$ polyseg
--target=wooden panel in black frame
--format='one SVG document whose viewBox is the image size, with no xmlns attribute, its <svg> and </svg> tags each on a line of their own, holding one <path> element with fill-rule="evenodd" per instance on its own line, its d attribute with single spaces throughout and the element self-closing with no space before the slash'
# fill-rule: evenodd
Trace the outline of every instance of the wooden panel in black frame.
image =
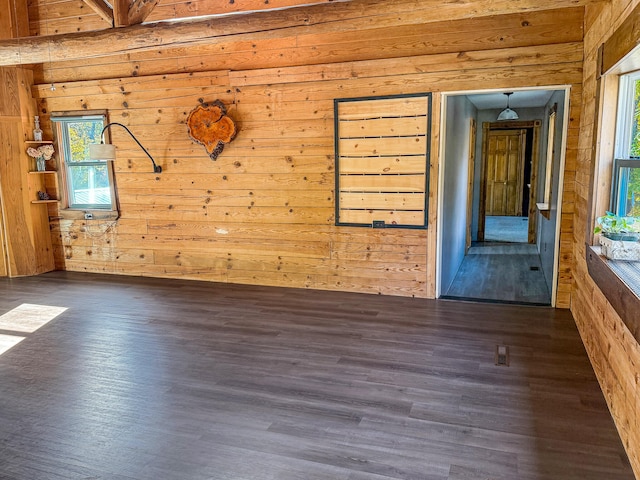
<svg viewBox="0 0 640 480">
<path fill-rule="evenodd" d="M 427 229 L 432 103 L 432 93 L 417 93 L 383 96 L 334 99 L 334 106 L 336 175 L 335 179 L 336 189 L 335 217 L 337 226 L 360 226 L 378 228 L 404 228 Z"/>
</svg>

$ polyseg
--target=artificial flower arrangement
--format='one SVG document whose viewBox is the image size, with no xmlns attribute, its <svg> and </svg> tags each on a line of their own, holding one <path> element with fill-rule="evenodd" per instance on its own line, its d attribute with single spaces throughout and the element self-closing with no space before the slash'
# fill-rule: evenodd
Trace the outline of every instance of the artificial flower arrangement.
<svg viewBox="0 0 640 480">
<path fill-rule="evenodd" d="M 44 171 L 46 166 L 45 162 L 50 159 L 51 159 L 54 153 L 54 147 L 49 144 L 45 144 L 47 145 L 42 145 L 36 148 L 31 147 L 27 149 L 27 154 L 36 160 L 36 166 L 38 171 Z"/>
</svg>

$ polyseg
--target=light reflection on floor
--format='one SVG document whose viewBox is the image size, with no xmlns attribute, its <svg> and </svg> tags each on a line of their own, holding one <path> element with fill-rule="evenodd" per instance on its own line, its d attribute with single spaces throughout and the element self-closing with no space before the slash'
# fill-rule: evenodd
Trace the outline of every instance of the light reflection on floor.
<svg viewBox="0 0 640 480">
<path fill-rule="evenodd" d="M 40 328 L 68 309 L 65 307 L 31 304 L 23 304 L 0 316 L 0 330 L 11 332 L 28 333 L 32 333 Z M 9 334 L 0 334 L 0 355 L 19 343 L 27 337 Z"/>
<path fill-rule="evenodd" d="M 1 355 L 8 350 L 26 338 L 20 336 L 0 334 L 0 355 Z"/>
</svg>

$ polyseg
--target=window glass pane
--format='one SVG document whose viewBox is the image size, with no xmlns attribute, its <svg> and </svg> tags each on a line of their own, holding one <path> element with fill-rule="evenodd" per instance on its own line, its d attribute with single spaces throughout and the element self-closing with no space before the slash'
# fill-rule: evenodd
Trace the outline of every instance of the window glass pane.
<svg viewBox="0 0 640 480">
<path fill-rule="evenodd" d="M 630 156 L 636 157 L 640 157 L 640 80 L 635 80 L 633 89 L 632 89 L 634 98 L 633 105 L 632 129 L 631 134 Z"/>
<path fill-rule="evenodd" d="M 619 189 L 620 195 L 619 200 L 620 204 L 618 210 L 620 216 L 640 216 L 640 166 L 635 168 L 631 167 L 624 167 L 619 169 Z"/>
<path fill-rule="evenodd" d="M 112 164 L 94 161 L 89 158 L 89 146 L 96 143 L 100 143 L 103 127 L 106 123 L 105 115 L 90 115 L 78 117 L 66 116 L 52 117 L 56 130 L 60 147 L 60 162 L 64 170 L 65 184 L 64 194 L 68 208 L 75 209 L 100 209 L 109 210 L 115 208 L 115 201 L 112 180 Z"/>
<path fill-rule="evenodd" d="M 77 205 L 94 205 L 97 207 L 110 208 L 112 203 L 107 164 L 102 165 L 94 165 L 90 166 L 70 165 L 68 171 L 69 171 L 70 203 L 72 206 Z"/>
<path fill-rule="evenodd" d="M 640 216 L 640 72 L 631 74 L 620 77 L 620 84 L 618 108 L 618 116 L 616 126 L 616 157 L 614 161 L 612 194 L 610 207 L 613 212 L 620 216 Z"/>
<path fill-rule="evenodd" d="M 68 163 L 75 163 L 89 160 L 88 148 L 90 144 L 100 143 L 101 139 L 101 133 L 103 126 L 103 122 L 101 119 L 95 120 L 90 120 L 84 119 L 82 120 L 66 122 L 66 129 L 69 142 L 68 149 L 68 154 L 69 158 L 66 159 Z"/>
</svg>

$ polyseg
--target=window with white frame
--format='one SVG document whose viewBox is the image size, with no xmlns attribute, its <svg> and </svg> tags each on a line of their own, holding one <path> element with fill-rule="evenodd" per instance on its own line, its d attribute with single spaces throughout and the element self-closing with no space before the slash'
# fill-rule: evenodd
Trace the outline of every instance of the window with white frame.
<svg viewBox="0 0 640 480">
<path fill-rule="evenodd" d="M 615 161 L 614 159 L 611 203 L 610 209 L 620 216 L 640 216 L 640 71 L 620 77 L 618 109 L 618 118 L 616 126 Z"/>
<path fill-rule="evenodd" d="M 55 116 L 51 118 L 58 144 L 60 160 L 60 164 L 64 186 L 65 206 L 70 209 L 85 210 L 116 210 L 116 204 L 112 166 L 110 162 L 89 160 L 89 144 L 101 143 L 101 134 L 103 127 L 107 124 L 106 115 L 102 114 L 97 115 Z"/>
</svg>

